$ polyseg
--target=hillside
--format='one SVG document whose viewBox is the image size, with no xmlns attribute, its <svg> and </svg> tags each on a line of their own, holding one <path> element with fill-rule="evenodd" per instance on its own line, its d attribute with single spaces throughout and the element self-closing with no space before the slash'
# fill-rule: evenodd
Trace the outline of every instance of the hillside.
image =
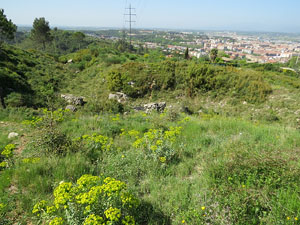
<svg viewBox="0 0 300 225">
<path fill-rule="evenodd" d="M 176 108 L 188 107 L 192 113 L 201 112 L 233 117 L 241 117 L 248 120 L 279 123 L 298 128 L 298 113 L 300 83 L 298 74 L 282 71 L 279 65 L 274 64 L 256 65 L 252 64 L 241 65 L 237 67 L 216 65 L 195 60 L 167 59 L 160 53 L 152 51 L 143 55 L 118 51 L 106 46 L 106 48 L 94 48 L 67 55 L 60 58 L 63 63 L 72 58 L 73 64 L 67 64 L 73 75 L 64 87 L 63 92 L 85 96 L 88 102 L 86 108 L 96 113 L 107 110 L 108 95 L 117 91 L 127 94 L 130 99 L 124 106 L 129 109 L 133 107 L 144 103 L 164 101 Z M 82 70 L 77 68 L 82 66 Z"/>
<path fill-rule="evenodd" d="M 0 86 L 3 91 L 2 100 L 7 108 L 0 111 L 0 224 L 147 224 L 151 225 L 166 224 L 297 224 L 300 217 L 299 195 L 300 191 L 300 161 L 299 154 L 300 140 L 299 125 L 300 81 L 297 73 L 282 72 L 278 65 L 220 65 L 195 59 L 187 60 L 178 58 L 168 59 L 159 51 L 123 51 L 117 43 L 103 41 L 76 52 L 57 57 L 38 51 L 21 49 L 7 45 L 1 50 L 0 71 Z M 73 112 L 64 109 L 68 103 L 62 100 L 60 94 L 71 94 L 84 97 L 85 104 Z M 151 102 L 166 102 L 165 110 L 148 112 L 133 110 Z M 123 102 L 108 99 L 109 93 L 122 92 L 129 98 Z M 17 137 L 7 138 L 10 132 L 18 133 Z"/>
<path fill-rule="evenodd" d="M 64 68 L 63 64 L 57 62 L 54 57 L 34 50 L 27 51 L 7 45 L 1 47 L 0 74 L 0 87 L 2 90 L 1 98 L 5 105 L 16 107 L 24 106 L 37 107 L 42 107 L 47 105 L 47 98 L 48 98 L 61 88 L 63 79 L 68 76 L 68 71 Z"/>
</svg>

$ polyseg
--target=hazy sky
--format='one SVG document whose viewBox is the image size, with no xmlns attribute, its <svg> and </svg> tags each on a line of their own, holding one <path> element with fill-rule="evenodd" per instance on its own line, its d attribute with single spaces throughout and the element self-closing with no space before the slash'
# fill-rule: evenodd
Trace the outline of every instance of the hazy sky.
<svg viewBox="0 0 300 225">
<path fill-rule="evenodd" d="M 121 27 L 125 26 L 124 20 L 125 6 L 131 3 L 136 9 L 136 22 L 132 27 L 139 28 L 166 28 L 189 29 L 208 29 L 264 31 L 300 32 L 300 0 L 131 0 L 30 0 L 0 0 L 0 8 L 3 8 L 8 18 L 18 25 L 32 25 L 34 18 L 41 17 L 45 17 L 51 26 L 85 26 L 108 27 Z"/>
</svg>

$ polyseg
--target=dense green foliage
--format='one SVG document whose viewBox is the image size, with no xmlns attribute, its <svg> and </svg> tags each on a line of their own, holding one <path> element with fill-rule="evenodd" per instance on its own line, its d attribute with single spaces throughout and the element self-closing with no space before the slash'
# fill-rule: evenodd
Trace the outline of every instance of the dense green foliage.
<svg viewBox="0 0 300 225">
<path fill-rule="evenodd" d="M 24 51 L 20 49 L 4 45 L 1 52 L 0 71 L 0 88 L 2 91 L 0 95 L 2 102 L 2 106 L 6 105 L 15 107 L 22 106 L 28 106 L 39 107 L 49 105 L 50 102 L 53 102 L 53 98 L 55 98 L 55 93 L 62 84 L 62 80 L 68 73 L 61 64 L 57 63 L 53 57 L 45 54 L 33 51 Z"/>
<path fill-rule="evenodd" d="M 145 63 L 127 63 L 119 67 L 112 70 L 108 73 L 108 79 L 109 89 L 112 91 L 122 91 L 132 97 L 142 97 L 155 91 L 170 90 L 180 89 L 190 97 L 192 97 L 200 93 L 212 92 L 217 96 L 231 95 L 238 98 L 251 102 L 264 102 L 272 89 L 264 80 L 262 76 L 258 73 L 253 71 L 240 71 L 229 67 L 229 68 L 220 67 L 203 64 L 181 62 L 177 63 L 170 61 L 163 61 L 165 62 L 151 64 Z"/>
<path fill-rule="evenodd" d="M 50 40 L 47 45 L 43 46 L 43 45 L 37 43 L 32 37 L 30 32 L 17 32 L 16 35 L 15 40 L 11 41 L 10 43 L 14 44 L 20 48 L 30 50 L 30 49 L 41 50 L 50 54 L 59 55 L 71 53 L 81 49 L 85 48 L 93 42 L 96 42 L 95 38 L 89 37 L 81 32 L 66 31 L 55 28 L 50 30 Z"/>
<path fill-rule="evenodd" d="M 214 48 L 214 50 L 213 48 L 210 52 L 210 58 L 212 62 L 216 62 L 215 61 L 218 55 L 218 50 Z"/>
<path fill-rule="evenodd" d="M 6 39 L 13 39 L 17 28 L 15 24 L 10 20 L 7 19 L 3 9 L 0 9 L 0 46 L 1 48 L 2 41 Z"/>
</svg>

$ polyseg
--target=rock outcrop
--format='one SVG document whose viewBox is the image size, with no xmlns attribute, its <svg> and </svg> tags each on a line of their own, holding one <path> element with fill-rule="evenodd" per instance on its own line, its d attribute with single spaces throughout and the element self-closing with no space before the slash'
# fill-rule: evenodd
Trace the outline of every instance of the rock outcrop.
<svg viewBox="0 0 300 225">
<path fill-rule="evenodd" d="M 119 102 L 119 103 L 123 103 L 127 101 L 128 99 L 127 95 L 121 92 L 115 92 L 117 93 L 112 94 L 114 93 L 110 93 L 108 98 L 110 99 L 108 100 L 115 100 Z"/>
<path fill-rule="evenodd" d="M 77 110 L 77 108 L 73 105 L 67 105 L 65 109 L 68 110 L 70 110 L 72 112 L 76 112 Z"/>
<path fill-rule="evenodd" d="M 145 104 L 142 106 L 137 106 L 133 108 L 136 111 L 146 111 L 144 112 L 149 113 L 153 111 L 162 112 L 165 110 L 166 106 L 166 102 L 160 102 L 158 103 L 149 103 Z"/>
<path fill-rule="evenodd" d="M 166 107 L 166 102 L 161 102 L 157 103 L 152 103 L 144 104 L 144 109 L 146 113 L 153 112 L 151 111 L 163 112 Z"/>
<path fill-rule="evenodd" d="M 79 104 L 79 106 L 83 106 L 86 102 L 84 101 L 84 97 L 80 96 L 75 96 L 71 94 L 61 94 L 61 98 L 63 98 L 67 103 L 78 106 Z"/>
</svg>

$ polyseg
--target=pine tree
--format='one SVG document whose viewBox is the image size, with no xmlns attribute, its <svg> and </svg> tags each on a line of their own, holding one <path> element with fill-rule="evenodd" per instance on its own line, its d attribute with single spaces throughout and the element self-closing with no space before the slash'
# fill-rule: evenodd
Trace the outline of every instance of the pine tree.
<svg viewBox="0 0 300 225">
<path fill-rule="evenodd" d="M 189 51 L 188 46 L 185 51 L 184 57 L 185 59 L 189 59 Z"/>
<path fill-rule="evenodd" d="M 3 40 L 8 39 L 13 39 L 16 31 L 17 27 L 12 21 L 7 19 L 3 9 L 0 9 L 0 47 L 3 41 Z"/>
<path fill-rule="evenodd" d="M 33 28 L 31 31 L 31 38 L 38 43 L 43 45 L 43 46 L 44 51 L 46 47 L 46 43 L 47 43 L 52 41 L 52 37 L 50 32 L 51 30 L 49 26 L 49 22 L 45 20 L 45 18 L 41 17 L 43 18 L 36 18 L 33 23 Z"/>
</svg>

